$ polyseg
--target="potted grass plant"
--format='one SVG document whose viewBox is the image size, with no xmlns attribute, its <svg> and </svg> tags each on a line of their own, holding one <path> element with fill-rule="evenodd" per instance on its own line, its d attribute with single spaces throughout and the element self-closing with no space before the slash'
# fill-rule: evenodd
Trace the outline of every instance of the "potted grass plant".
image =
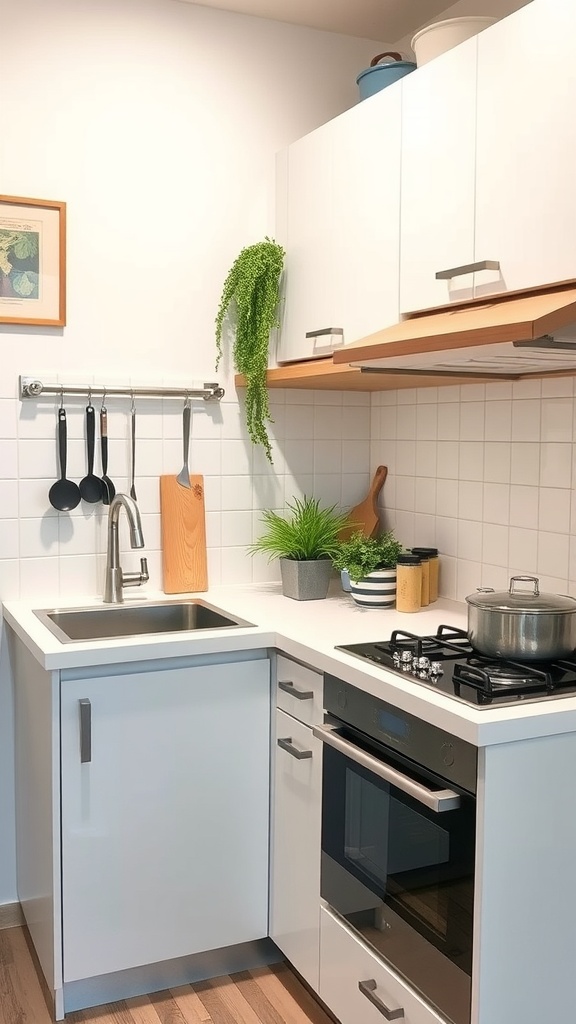
<svg viewBox="0 0 576 1024">
<path fill-rule="evenodd" d="M 285 516 L 271 509 L 263 510 L 261 518 L 265 528 L 262 534 L 249 549 L 251 554 L 261 553 L 267 556 L 268 560 L 279 559 L 284 596 L 299 600 L 312 600 L 326 598 L 333 564 L 332 560 L 338 549 L 338 534 L 348 521 L 348 514 L 335 506 L 323 507 L 317 499 L 304 496 L 287 503 L 287 512 Z"/>
<path fill-rule="evenodd" d="M 266 423 L 271 421 L 267 385 L 268 352 L 270 335 L 273 329 L 279 326 L 278 313 L 280 282 L 285 256 L 284 248 L 267 236 L 264 241 L 242 249 L 232 266 L 225 280 L 216 319 L 217 369 L 222 355 L 224 323 L 227 316 L 234 337 L 232 353 L 235 370 L 244 376 L 246 384 L 246 420 L 249 436 L 254 444 L 263 446 L 268 459 L 272 464 L 272 454 Z"/>
<path fill-rule="evenodd" d="M 398 556 L 403 550 L 403 546 L 395 537 L 392 531 L 388 531 L 375 538 L 368 537 L 358 531 L 351 535 L 348 540 L 340 541 L 332 558 L 333 567 L 348 574 L 351 594 L 357 604 L 368 607 L 394 607 L 396 594 L 396 568 Z"/>
</svg>

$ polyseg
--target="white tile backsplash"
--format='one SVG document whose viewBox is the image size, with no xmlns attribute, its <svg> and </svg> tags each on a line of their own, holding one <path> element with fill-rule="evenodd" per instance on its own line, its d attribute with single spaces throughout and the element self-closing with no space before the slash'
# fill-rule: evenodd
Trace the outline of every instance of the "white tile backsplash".
<svg viewBox="0 0 576 1024">
<path fill-rule="evenodd" d="M 514 402 L 512 408 L 512 439 L 516 441 L 540 441 L 541 410 L 541 404 L 539 400 L 529 400 L 527 399 Z"/>
<path fill-rule="evenodd" d="M 538 488 L 524 485 L 517 485 L 513 484 L 510 488 L 510 510 L 509 521 L 511 526 L 521 527 L 529 529 L 537 529 L 538 525 L 539 505 L 539 493 Z"/>
<path fill-rule="evenodd" d="M 283 507 L 286 500 L 313 494 L 326 503 L 351 507 L 364 498 L 377 464 L 388 466 L 388 477 L 379 500 L 382 526 L 394 529 L 402 543 L 438 545 L 444 563 L 440 592 L 459 599 L 487 580 L 518 572 L 542 574 L 576 593 L 576 545 L 569 542 L 576 529 L 574 390 L 572 378 L 553 380 L 369 393 L 275 391 L 271 393 L 273 465 L 248 441 L 242 403 L 230 390 L 224 402 L 193 407 L 190 455 L 191 472 L 204 475 L 210 581 L 229 583 L 278 579 L 278 565 L 246 556 L 246 547 L 261 531 L 260 510 Z M 48 502 L 48 490 L 59 474 L 56 435 L 56 400 L 19 403 L 11 385 L 0 399 L 0 585 L 9 596 L 83 592 L 102 588 L 107 509 L 82 503 L 70 513 L 58 513 Z M 182 403 L 146 400 L 137 403 L 136 487 L 142 515 L 152 583 L 161 588 L 159 474 L 177 474 L 182 464 Z M 109 400 L 109 472 L 118 489 L 127 490 L 130 470 L 129 401 Z M 78 481 L 86 471 L 84 428 L 85 399 L 68 401 L 68 476 Z M 124 523 L 120 540 L 126 565 L 137 566 L 139 553 L 130 551 Z M 101 470 L 97 445 L 96 472 Z"/>
<path fill-rule="evenodd" d="M 506 587 L 512 574 L 538 574 L 547 585 L 576 595 L 576 501 L 576 403 L 573 378 L 560 378 L 421 390 L 416 401 L 405 391 L 397 392 L 397 403 L 387 393 L 386 416 L 380 418 L 380 447 L 373 433 L 371 440 L 372 464 L 378 462 L 396 437 L 395 493 L 390 491 L 386 514 L 391 522 L 395 520 L 398 537 L 404 544 L 425 543 L 416 531 L 425 521 L 417 516 L 427 512 L 426 529 L 441 553 L 441 594 L 462 599 L 478 585 Z M 431 513 L 427 489 L 433 480 L 429 467 L 435 456 L 435 513 Z M 436 422 L 436 439 L 424 439 L 424 422 L 432 429 Z M 415 428 L 417 439 L 413 449 L 412 432 Z M 436 401 L 437 413 L 431 411 Z"/>
</svg>

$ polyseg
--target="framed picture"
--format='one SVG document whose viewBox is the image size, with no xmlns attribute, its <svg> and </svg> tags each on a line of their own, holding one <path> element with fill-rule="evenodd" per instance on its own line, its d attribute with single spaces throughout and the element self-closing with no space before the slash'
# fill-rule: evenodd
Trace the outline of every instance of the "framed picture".
<svg viewBox="0 0 576 1024">
<path fill-rule="evenodd" d="M 66 270 L 66 203 L 0 195 L 0 323 L 59 326 L 65 326 Z"/>
</svg>

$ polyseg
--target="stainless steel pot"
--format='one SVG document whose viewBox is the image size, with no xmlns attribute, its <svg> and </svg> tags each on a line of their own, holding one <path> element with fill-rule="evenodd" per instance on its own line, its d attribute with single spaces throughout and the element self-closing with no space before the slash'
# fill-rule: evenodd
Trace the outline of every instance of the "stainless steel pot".
<svg viewBox="0 0 576 1024">
<path fill-rule="evenodd" d="M 576 599 L 568 596 L 540 593 L 538 577 L 530 576 L 511 577 L 509 591 L 497 592 L 489 588 L 480 588 L 476 593 L 465 598 L 468 604 L 468 637 L 473 647 L 481 653 L 493 657 L 523 660 L 549 660 L 570 656 L 576 648 Z"/>
</svg>

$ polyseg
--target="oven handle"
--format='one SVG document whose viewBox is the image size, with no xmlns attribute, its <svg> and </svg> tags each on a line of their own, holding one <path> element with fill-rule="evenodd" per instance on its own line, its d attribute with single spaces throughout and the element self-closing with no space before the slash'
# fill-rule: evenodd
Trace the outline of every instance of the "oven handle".
<svg viewBox="0 0 576 1024">
<path fill-rule="evenodd" d="M 313 734 L 323 742 L 331 746 L 355 762 L 391 784 L 435 812 L 443 812 L 456 809 L 460 806 L 460 796 L 452 790 L 431 791 L 425 786 L 404 775 L 396 769 L 382 762 L 341 737 L 338 733 L 335 725 L 313 726 Z"/>
</svg>

